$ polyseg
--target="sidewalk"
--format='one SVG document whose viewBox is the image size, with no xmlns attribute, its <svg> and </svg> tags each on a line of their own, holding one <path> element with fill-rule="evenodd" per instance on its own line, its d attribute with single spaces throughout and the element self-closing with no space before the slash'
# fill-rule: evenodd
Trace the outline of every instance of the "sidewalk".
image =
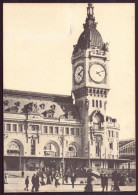
<svg viewBox="0 0 138 195">
<path fill-rule="evenodd" d="M 86 184 L 81 184 L 79 183 L 82 178 L 78 178 L 75 184 L 74 188 L 72 188 L 72 186 L 70 182 L 67 184 L 62 185 L 62 184 L 56 188 L 54 185 L 54 183 L 49 185 L 40 186 L 39 191 L 40 192 L 84 192 L 84 188 Z M 9 178 L 8 180 L 8 184 L 4 184 L 4 186 L 5 192 L 27 192 L 25 191 L 24 191 L 25 185 L 24 183 L 25 179 L 26 178 Z M 120 186 L 120 191 L 134 191 L 136 190 L 136 186 Z M 93 183 L 93 191 L 102 191 L 102 189 L 100 183 L 100 179 L 95 183 Z M 108 191 L 111 191 L 111 186 L 112 182 L 110 179 L 109 184 Z M 30 180 L 29 188 L 29 192 L 30 192 L 32 187 L 31 178 Z M 62 183 L 62 181 L 60 178 L 60 183 Z"/>
</svg>

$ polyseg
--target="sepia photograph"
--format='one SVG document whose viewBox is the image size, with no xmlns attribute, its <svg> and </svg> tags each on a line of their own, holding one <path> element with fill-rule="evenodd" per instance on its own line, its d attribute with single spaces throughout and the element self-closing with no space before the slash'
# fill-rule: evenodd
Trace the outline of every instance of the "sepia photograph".
<svg viewBox="0 0 138 195">
<path fill-rule="evenodd" d="M 136 151 L 135 128 L 135 3 L 3 3 L 3 148 L 3 167 L 4 193 L 17 193 L 21 192 L 25 193 L 54 192 L 109 192 L 136 191 Z"/>
</svg>

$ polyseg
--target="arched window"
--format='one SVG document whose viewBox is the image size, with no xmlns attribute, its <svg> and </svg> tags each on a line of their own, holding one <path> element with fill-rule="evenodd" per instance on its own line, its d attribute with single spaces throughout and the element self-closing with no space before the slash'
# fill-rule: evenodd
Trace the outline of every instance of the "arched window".
<svg viewBox="0 0 138 195">
<path fill-rule="evenodd" d="M 96 100 L 96 107 L 98 107 L 98 100 Z"/>
<path fill-rule="evenodd" d="M 94 100 L 92 100 L 92 107 L 96 106 L 94 104 Z"/>
<path fill-rule="evenodd" d="M 7 153 L 8 155 L 19 156 L 20 154 L 20 148 L 19 144 L 13 141 L 11 142 L 10 142 L 9 146 L 8 144 Z"/>
<path fill-rule="evenodd" d="M 100 108 L 102 108 L 102 101 L 100 99 Z"/>
<path fill-rule="evenodd" d="M 48 143 L 48 145 L 47 143 L 45 147 L 44 145 L 44 156 L 57 156 L 57 150 L 54 144 L 52 143 Z"/>
<path fill-rule="evenodd" d="M 69 155 L 69 157 L 76 157 L 77 155 L 77 150 L 75 146 L 73 144 L 71 147 L 70 145 L 68 149 Z"/>
</svg>

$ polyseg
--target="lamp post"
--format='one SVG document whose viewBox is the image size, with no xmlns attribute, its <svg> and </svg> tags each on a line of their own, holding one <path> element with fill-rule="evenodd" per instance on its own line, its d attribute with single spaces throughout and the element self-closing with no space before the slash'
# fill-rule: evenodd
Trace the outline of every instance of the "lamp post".
<svg viewBox="0 0 138 195">
<path fill-rule="evenodd" d="M 61 128 L 62 134 L 60 137 L 60 139 L 62 146 L 62 184 L 64 184 L 64 128 Z"/>
</svg>

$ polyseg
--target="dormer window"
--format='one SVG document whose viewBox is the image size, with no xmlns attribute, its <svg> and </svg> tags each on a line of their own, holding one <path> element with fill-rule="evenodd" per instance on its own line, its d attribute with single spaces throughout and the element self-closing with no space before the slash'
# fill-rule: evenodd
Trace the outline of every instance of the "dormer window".
<svg viewBox="0 0 138 195">
<path fill-rule="evenodd" d="M 53 114 L 52 113 L 48 113 L 47 116 L 49 118 L 53 118 Z"/>
<path fill-rule="evenodd" d="M 40 105 L 41 109 L 45 109 L 45 104 L 44 103 Z"/>
<path fill-rule="evenodd" d="M 52 105 L 50 106 L 52 110 L 55 110 L 56 105 L 55 107 L 55 105 Z"/>
<path fill-rule="evenodd" d="M 15 105 L 18 107 L 20 106 L 20 102 L 18 101 L 14 103 L 16 104 Z"/>
<path fill-rule="evenodd" d="M 10 101 L 6 100 L 3 102 L 5 106 L 7 106 L 9 102 Z"/>
<path fill-rule="evenodd" d="M 47 110 L 43 113 L 41 113 L 45 116 L 43 117 L 49 118 L 53 118 L 55 112 L 52 110 Z"/>
</svg>

